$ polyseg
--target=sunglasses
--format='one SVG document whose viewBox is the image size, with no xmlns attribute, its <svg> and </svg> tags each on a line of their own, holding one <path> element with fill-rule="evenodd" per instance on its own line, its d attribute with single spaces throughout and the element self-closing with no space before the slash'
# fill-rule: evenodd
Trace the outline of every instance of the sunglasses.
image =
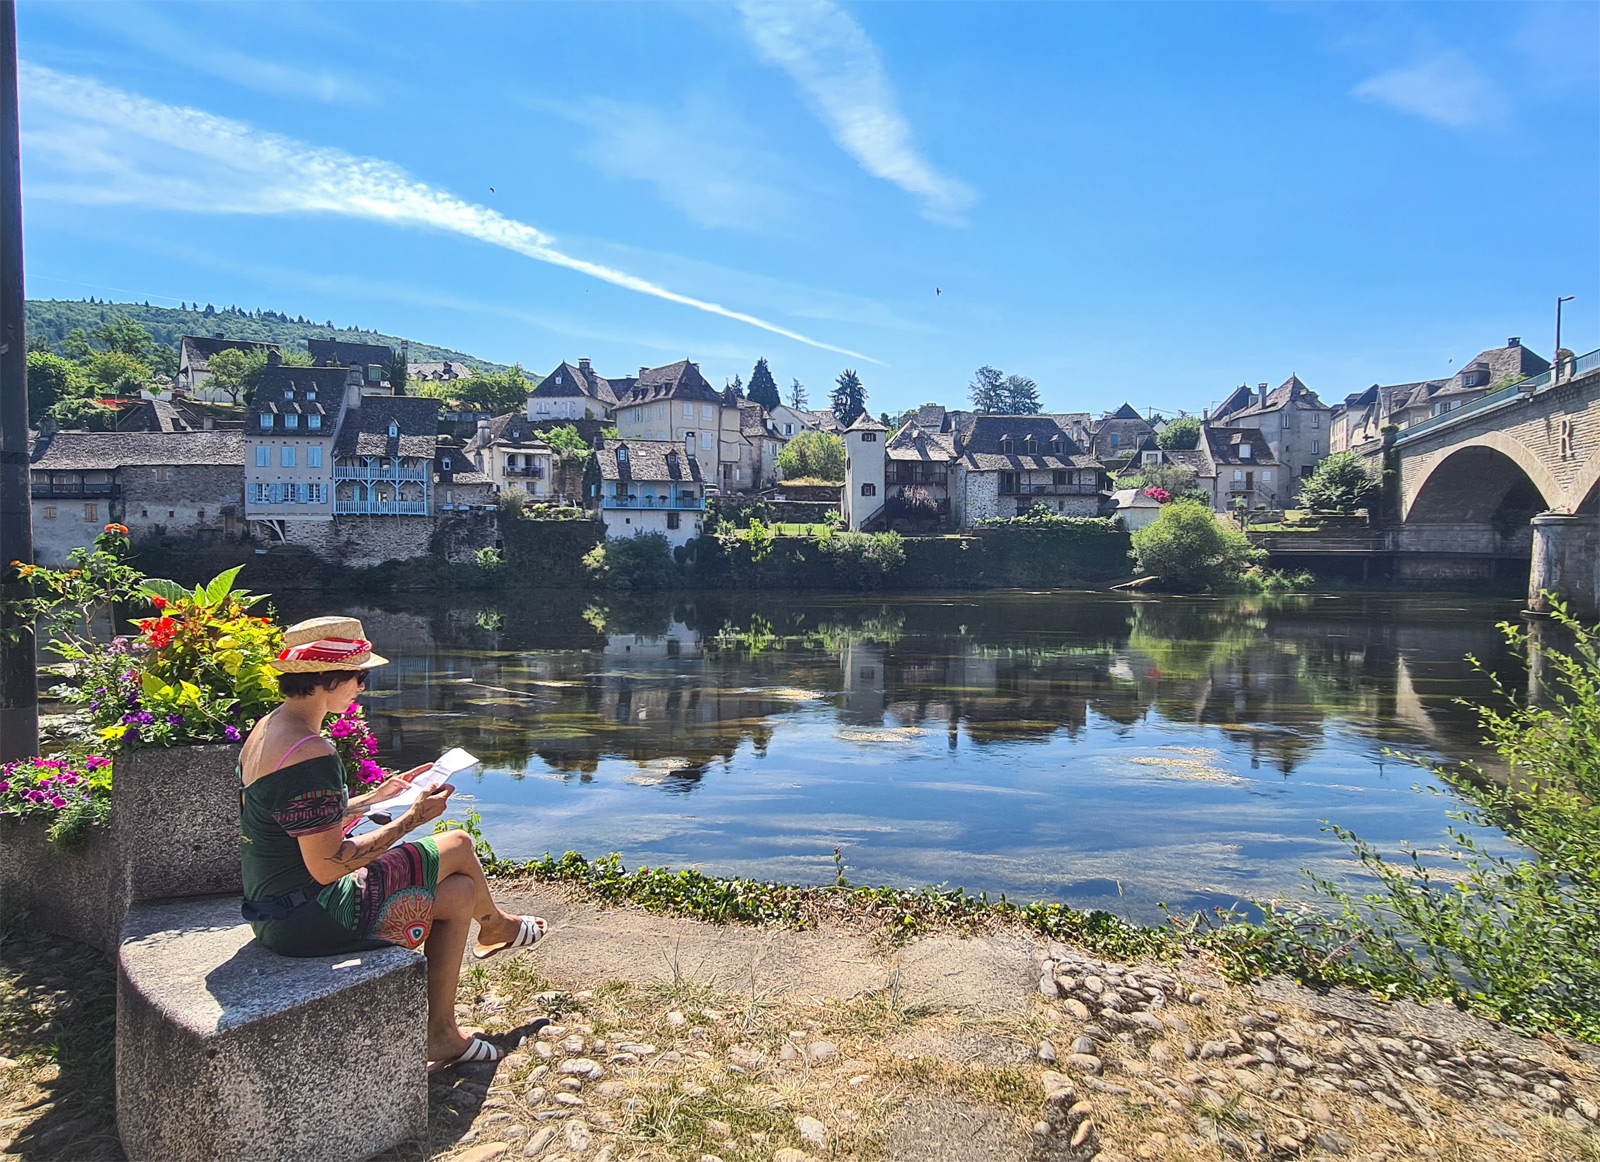
<svg viewBox="0 0 1600 1162">
<path fill-rule="evenodd" d="M 368 673 L 363 670 L 356 673 L 356 681 L 358 689 L 365 690 L 368 685 Z"/>
</svg>

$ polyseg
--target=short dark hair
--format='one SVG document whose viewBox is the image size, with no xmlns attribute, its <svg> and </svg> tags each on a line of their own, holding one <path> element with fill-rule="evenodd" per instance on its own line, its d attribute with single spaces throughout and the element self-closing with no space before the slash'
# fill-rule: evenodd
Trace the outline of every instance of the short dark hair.
<svg viewBox="0 0 1600 1162">
<path fill-rule="evenodd" d="M 279 692 L 286 698 L 309 696 L 319 689 L 331 690 L 343 682 L 360 676 L 361 670 L 336 669 L 317 672 L 285 672 L 278 675 Z"/>
</svg>

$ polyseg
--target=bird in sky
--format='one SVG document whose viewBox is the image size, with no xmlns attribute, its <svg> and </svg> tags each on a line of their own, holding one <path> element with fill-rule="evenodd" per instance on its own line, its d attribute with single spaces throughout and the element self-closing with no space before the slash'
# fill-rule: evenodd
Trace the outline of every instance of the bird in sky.
<svg viewBox="0 0 1600 1162">
<path fill-rule="evenodd" d="M 495 193 L 495 187 L 489 187 L 489 191 L 491 194 Z"/>
<path fill-rule="evenodd" d="M 936 297 L 942 295 L 942 291 L 940 287 L 936 287 Z"/>
</svg>

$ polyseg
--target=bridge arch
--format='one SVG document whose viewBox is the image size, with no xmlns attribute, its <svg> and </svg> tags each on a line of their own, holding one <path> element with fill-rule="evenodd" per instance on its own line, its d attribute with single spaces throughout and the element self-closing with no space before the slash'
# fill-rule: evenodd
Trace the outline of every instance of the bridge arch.
<svg viewBox="0 0 1600 1162">
<path fill-rule="evenodd" d="M 1600 510 L 1600 448 L 1597 448 L 1588 458 L 1572 482 L 1568 496 L 1568 506 L 1561 511 L 1594 514 Z"/>
<path fill-rule="evenodd" d="M 1508 505 L 1525 508 L 1537 498 L 1541 508 L 1560 510 L 1566 498 L 1565 490 L 1530 448 L 1505 432 L 1488 432 L 1453 448 L 1449 454 L 1433 463 L 1415 489 L 1409 489 L 1403 517 L 1404 523 L 1451 524 L 1482 524 L 1490 521 Z"/>
</svg>

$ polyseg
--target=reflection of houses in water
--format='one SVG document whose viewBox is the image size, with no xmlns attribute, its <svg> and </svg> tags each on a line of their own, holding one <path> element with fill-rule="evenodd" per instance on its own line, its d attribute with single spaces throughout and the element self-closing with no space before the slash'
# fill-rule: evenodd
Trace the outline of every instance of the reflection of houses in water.
<svg viewBox="0 0 1600 1162">
<path fill-rule="evenodd" d="M 699 659 L 702 655 L 699 633 L 691 629 L 681 621 L 673 620 L 663 633 L 654 634 L 608 633 L 603 653 L 608 661 L 623 659 L 643 660 L 666 659 Z"/>
<path fill-rule="evenodd" d="M 842 722 L 853 725 L 875 726 L 882 724 L 885 708 L 885 650 L 877 644 L 867 641 L 846 641 L 839 652 L 842 689 L 839 704 L 839 716 Z"/>
</svg>

